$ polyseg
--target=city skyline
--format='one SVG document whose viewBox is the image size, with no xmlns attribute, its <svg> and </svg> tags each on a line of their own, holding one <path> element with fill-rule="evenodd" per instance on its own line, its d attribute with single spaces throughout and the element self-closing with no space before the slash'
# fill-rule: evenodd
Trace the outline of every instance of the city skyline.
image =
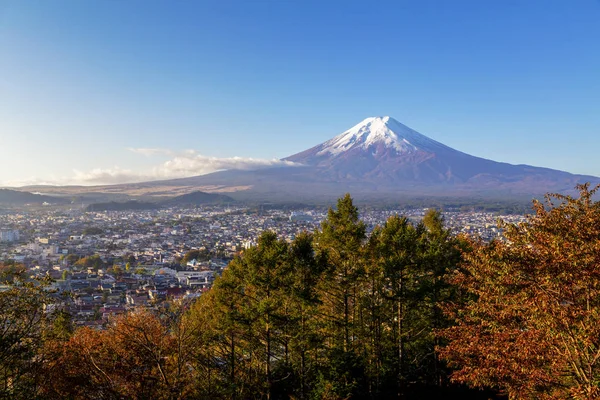
<svg viewBox="0 0 600 400">
<path fill-rule="evenodd" d="M 278 165 L 280 159 L 324 142 L 370 116 L 388 115 L 431 138 L 466 153 L 503 162 L 541 166 L 577 173 L 600 176 L 600 167 L 594 149 L 598 144 L 600 89 L 598 44 L 600 3 L 592 0 L 569 3 L 557 1 L 533 1 L 526 4 L 465 1 L 448 3 L 437 1 L 413 2 L 245 2 L 92 2 L 58 1 L 0 2 L 0 49 L 6 60 L 0 66 L 0 142 L 4 151 L 0 163 L 0 187 L 27 184 L 103 184 L 197 175 L 224 168 Z"/>
</svg>

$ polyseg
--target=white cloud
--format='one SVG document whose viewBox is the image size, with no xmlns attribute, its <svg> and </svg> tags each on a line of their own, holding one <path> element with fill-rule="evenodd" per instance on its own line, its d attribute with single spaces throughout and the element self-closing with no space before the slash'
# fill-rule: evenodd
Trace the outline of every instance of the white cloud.
<svg viewBox="0 0 600 400">
<path fill-rule="evenodd" d="M 145 172 L 139 172 L 128 169 L 124 169 L 116 166 L 108 169 L 97 168 L 89 171 L 83 171 L 75 170 L 73 179 L 69 179 L 70 183 L 88 185 L 129 183 L 157 180 L 180 178 L 202 175 L 221 170 L 252 170 L 276 167 L 291 167 L 300 165 L 293 162 L 276 159 L 262 159 L 238 157 L 222 158 L 201 155 L 192 150 L 188 150 L 179 153 L 169 160 L 150 169 Z M 160 154 L 176 154 L 170 150 L 152 149 L 128 149 L 137 153 L 149 156 Z"/>
<path fill-rule="evenodd" d="M 74 175 L 72 178 L 68 179 L 69 183 L 84 185 L 115 184 L 135 182 L 139 182 L 153 179 L 151 175 L 144 174 L 117 167 L 107 169 L 97 168 L 87 171 L 74 170 Z"/>
<path fill-rule="evenodd" d="M 289 161 L 285 161 L 277 159 L 263 159 L 236 157 L 226 158 L 209 157 L 194 153 L 189 153 L 185 155 L 179 155 L 161 165 L 155 169 L 155 173 L 159 175 L 170 176 L 186 176 L 200 175 L 220 170 L 236 169 L 239 170 L 250 170 L 280 166 L 297 166 L 298 164 Z"/>
<path fill-rule="evenodd" d="M 20 187 L 24 186 L 45 185 L 56 185 L 63 180 L 55 178 L 41 179 L 33 177 L 26 178 L 17 180 L 6 180 L 0 182 L 0 188 L 7 187 Z"/>
<path fill-rule="evenodd" d="M 253 170 L 276 167 L 292 167 L 302 165 L 297 163 L 275 159 L 264 159 L 240 157 L 233 157 L 223 158 L 206 156 L 199 154 L 194 150 L 173 151 L 168 149 L 146 148 L 128 148 L 133 152 L 147 157 L 168 156 L 168 160 L 142 170 L 117 166 L 110 168 L 96 168 L 89 170 L 74 169 L 71 176 L 51 176 L 45 179 L 31 178 L 14 181 L 0 181 L 0 186 L 13 187 L 35 185 L 103 185 L 142 182 L 148 181 L 181 178 L 202 175 L 221 170 Z"/>
</svg>

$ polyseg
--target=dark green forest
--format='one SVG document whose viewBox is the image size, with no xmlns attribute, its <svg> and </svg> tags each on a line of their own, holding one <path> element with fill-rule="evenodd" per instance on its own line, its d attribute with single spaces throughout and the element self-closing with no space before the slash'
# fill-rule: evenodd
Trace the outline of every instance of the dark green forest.
<svg viewBox="0 0 600 400">
<path fill-rule="evenodd" d="M 258 245 L 245 251 L 231 262 L 211 290 L 190 304 L 171 303 L 157 309 L 141 309 L 110 321 L 104 330 L 74 329 L 66 312 L 47 308 L 51 295 L 42 282 L 28 282 L 17 265 L 3 267 L 6 290 L 0 293 L 0 397 L 20 399 L 413 399 L 435 398 L 593 399 L 600 395 L 600 205 L 592 199 L 596 191 L 582 184 L 579 198 L 549 194 L 544 202 L 534 202 L 533 214 L 519 225 L 501 224 L 507 239 L 485 243 L 475 238 L 453 236 L 444 226 L 443 215 L 434 209 L 427 212 L 422 222 L 415 224 L 401 216 L 393 216 L 368 234 L 350 195 L 340 199 L 316 232 L 305 232 L 289 243 L 266 231 L 259 237 Z"/>
</svg>

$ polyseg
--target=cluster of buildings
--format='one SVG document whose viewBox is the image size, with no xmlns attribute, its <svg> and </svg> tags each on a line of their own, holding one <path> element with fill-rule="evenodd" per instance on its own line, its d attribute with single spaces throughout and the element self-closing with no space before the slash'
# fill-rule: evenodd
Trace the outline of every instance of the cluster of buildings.
<svg viewBox="0 0 600 400">
<path fill-rule="evenodd" d="M 139 307 L 152 308 L 159 307 L 161 303 L 167 300 L 182 302 L 193 300 L 209 289 L 218 273 L 218 269 L 208 270 L 191 270 L 179 271 L 166 267 L 155 266 L 149 273 L 121 272 L 107 272 L 100 270 L 76 271 L 54 281 L 50 286 L 56 298 L 55 306 L 68 311 L 76 325 L 102 327 L 110 318 Z M 66 291 L 71 296 L 62 296 Z"/>
<path fill-rule="evenodd" d="M 471 236 L 477 236 L 486 241 L 494 239 L 503 239 L 502 229 L 498 226 L 499 219 L 510 224 L 516 224 L 525 220 L 524 215 L 508 215 L 498 216 L 491 213 L 479 212 L 462 213 L 460 212 L 450 212 L 444 214 L 448 226 L 452 228 L 453 232 L 465 234 Z"/>
</svg>

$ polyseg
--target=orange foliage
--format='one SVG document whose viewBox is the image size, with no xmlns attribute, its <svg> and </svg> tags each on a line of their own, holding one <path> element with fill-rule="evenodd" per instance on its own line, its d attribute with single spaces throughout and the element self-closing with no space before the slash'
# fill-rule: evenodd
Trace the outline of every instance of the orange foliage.
<svg viewBox="0 0 600 400">
<path fill-rule="evenodd" d="M 50 378 L 46 390 L 46 396 L 58 398 L 89 398 L 91 393 L 98 398 L 161 399 L 185 398 L 185 381 L 175 366 L 178 357 L 176 339 L 158 317 L 145 310 L 118 317 L 106 331 L 98 331 L 88 328 L 79 329 L 67 343 L 49 342 L 47 346 L 47 353 L 54 354 L 53 361 L 47 367 Z"/>
<path fill-rule="evenodd" d="M 591 200 L 597 189 L 589 190 L 588 185 L 581 185 L 579 198 L 557 195 L 547 196 L 547 203 L 534 203 L 536 214 L 520 225 L 504 226 L 508 242 L 474 243 L 472 252 L 466 255 L 467 262 L 454 278 L 454 282 L 465 292 L 468 300 L 461 304 L 455 304 L 447 309 L 458 325 L 441 332 L 451 343 L 439 351 L 457 370 L 453 375 L 453 380 L 474 386 L 502 388 L 513 398 L 558 399 L 590 399 L 600 397 L 600 252 L 600 204 Z"/>
</svg>

